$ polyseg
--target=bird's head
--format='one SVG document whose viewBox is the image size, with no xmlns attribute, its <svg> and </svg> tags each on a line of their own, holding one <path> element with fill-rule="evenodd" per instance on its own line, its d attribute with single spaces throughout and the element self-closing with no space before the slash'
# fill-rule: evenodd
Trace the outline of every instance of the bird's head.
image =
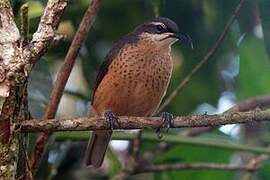
<svg viewBox="0 0 270 180">
<path fill-rule="evenodd" d="M 174 42 L 179 41 L 192 47 L 193 49 L 193 46 L 191 38 L 185 33 L 181 32 L 175 22 L 167 18 L 161 17 L 156 17 L 151 20 L 139 26 L 135 29 L 134 33 L 142 39 L 150 40 L 152 42 L 161 47 L 171 46 Z"/>
</svg>

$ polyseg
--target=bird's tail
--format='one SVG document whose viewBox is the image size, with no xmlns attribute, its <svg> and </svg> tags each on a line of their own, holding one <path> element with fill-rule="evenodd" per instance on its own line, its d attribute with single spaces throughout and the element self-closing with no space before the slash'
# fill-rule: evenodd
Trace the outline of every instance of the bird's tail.
<svg viewBox="0 0 270 180">
<path fill-rule="evenodd" d="M 101 166 L 103 162 L 107 147 L 110 141 L 112 133 L 112 131 L 94 131 L 92 134 L 91 138 L 89 141 L 88 146 L 86 152 L 86 165 L 92 165 L 97 168 Z"/>
</svg>

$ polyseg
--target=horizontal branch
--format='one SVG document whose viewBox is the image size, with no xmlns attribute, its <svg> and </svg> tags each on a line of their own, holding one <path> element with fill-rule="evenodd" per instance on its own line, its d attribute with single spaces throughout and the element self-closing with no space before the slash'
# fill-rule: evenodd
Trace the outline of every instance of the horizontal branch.
<svg viewBox="0 0 270 180">
<path fill-rule="evenodd" d="M 149 165 L 139 168 L 136 172 L 135 170 L 135 174 L 141 173 L 152 172 L 170 171 L 181 170 L 224 170 L 235 171 L 239 170 L 250 171 L 255 171 L 259 167 L 246 165 L 237 164 L 233 164 L 215 163 L 178 163 L 176 164 L 171 164 L 153 165 Z"/>
<path fill-rule="evenodd" d="M 255 111 L 225 113 L 218 115 L 202 115 L 180 116 L 176 116 L 172 128 L 195 127 L 217 126 L 220 125 L 242 123 L 258 122 L 263 121 L 270 121 L 270 110 L 253 110 Z M 40 132 L 53 131 L 72 131 L 95 130 L 108 130 L 109 128 L 107 123 L 103 117 L 80 117 L 82 118 L 68 119 L 61 119 L 63 120 L 55 119 L 51 119 L 46 121 L 42 120 L 33 120 L 25 121 L 20 124 L 21 131 L 26 132 L 35 132 L 42 131 Z M 160 117 L 130 117 L 122 116 L 124 117 L 119 117 L 118 121 L 115 125 L 114 129 L 133 129 L 154 128 L 158 128 L 162 126 L 162 121 Z"/>
<path fill-rule="evenodd" d="M 270 96 L 268 95 L 264 95 L 266 96 L 259 96 L 250 98 L 238 103 L 239 104 L 237 104 L 224 112 L 225 113 L 241 112 L 245 112 L 253 110 L 257 108 L 258 107 L 262 108 L 263 107 L 270 105 Z M 208 132 L 217 128 L 218 127 L 201 127 L 199 128 L 194 128 L 188 129 L 182 132 L 182 135 L 189 136 L 196 136 L 203 133 Z"/>
<path fill-rule="evenodd" d="M 244 112 L 249 111 L 258 107 L 262 107 L 267 106 L 270 104 L 270 96 L 268 95 L 264 95 L 266 96 L 259 96 L 250 98 L 243 101 L 234 106 L 225 112 Z"/>
</svg>

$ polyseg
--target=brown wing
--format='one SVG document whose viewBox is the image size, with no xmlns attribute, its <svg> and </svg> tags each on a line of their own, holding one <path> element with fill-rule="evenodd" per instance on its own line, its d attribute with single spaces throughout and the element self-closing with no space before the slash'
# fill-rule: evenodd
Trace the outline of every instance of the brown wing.
<svg viewBox="0 0 270 180">
<path fill-rule="evenodd" d="M 135 34 L 131 33 L 132 34 L 129 34 L 120 39 L 117 43 L 114 44 L 112 48 L 109 52 L 105 58 L 105 60 L 100 67 L 98 74 L 96 78 L 94 89 L 93 91 L 91 104 L 93 104 L 94 100 L 95 93 L 98 87 L 107 73 L 110 65 L 117 55 L 121 49 L 122 48 L 127 44 L 132 44 L 137 42 L 138 40 L 137 36 Z"/>
</svg>

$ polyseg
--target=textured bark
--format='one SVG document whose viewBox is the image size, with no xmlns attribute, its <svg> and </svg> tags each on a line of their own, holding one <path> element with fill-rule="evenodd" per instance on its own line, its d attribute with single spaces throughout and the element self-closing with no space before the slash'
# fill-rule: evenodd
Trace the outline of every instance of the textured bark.
<svg viewBox="0 0 270 180">
<path fill-rule="evenodd" d="M 0 1 L 0 179 L 14 179 L 16 171 L 18 154 L 18 143 L 17 134 L 14 132 L 13 125 L 18 119 L 19 112 L 16 112 L 17 103 L 16 98 L 18 94 L 17 89 L 15 84 L 12 69 L 16 68 L 14 63 L 16 58 L 18 58 L 18 49 L 16 43 L 19 38 L 19 31 L 14 21 L 13 20 L 13 16 L 10 5 L 8 0 Z"/>
<path fill-rule="evenodd" d="M 29 44 L 21 39 L 19 31 L 15 23 L 10 4 L 8 0 L 1 0 L 0 3 L 0 179 L 15 179 L 17 164 L 19 144 L 19 131 L 15 129 L 15 124 L 17 124 L 24 120 L 29 119 L 28 105 L 27 100 L 27 78 L 31 70 L 33 65 L 46 51 L 49 45 L 52 41 L 54 37 L 54 31 L 57 27 L 60 21 L 60 18 L 67 0 L 49 0 L 37 32 L 34 34 L 33 39 Z"/>
<path fill-rule="evenodd" d="M 183 116 L 179 116 L 175 117 L 174 122 L 171 128 L 196 127 L 216 126 L 228 124 L 247 123 L 251 123 L 270 120 L 270 110 L 253 110 L 255 111 L 225 113 L 218 115 L 199 115 Z M 67 131 L 100 130 L 108 130 L 109 126 L 103 117 L 80 117 L 82 118 L 70 119 L 53 119 L 45 121 L 43 120 L 31 120 L 23 122 L 19 125 L 21 130 L 24 132 L 33 132 L 44 131 L 42 132 L 51 131 Z M 162 121 L 160 117 L 127 117 L 119 117 L 118 121 L 119 122 L 115 124 L 114 129 L 131 129 L 154 128 L 158 128 L 162 125 Z"/>
</svg>

